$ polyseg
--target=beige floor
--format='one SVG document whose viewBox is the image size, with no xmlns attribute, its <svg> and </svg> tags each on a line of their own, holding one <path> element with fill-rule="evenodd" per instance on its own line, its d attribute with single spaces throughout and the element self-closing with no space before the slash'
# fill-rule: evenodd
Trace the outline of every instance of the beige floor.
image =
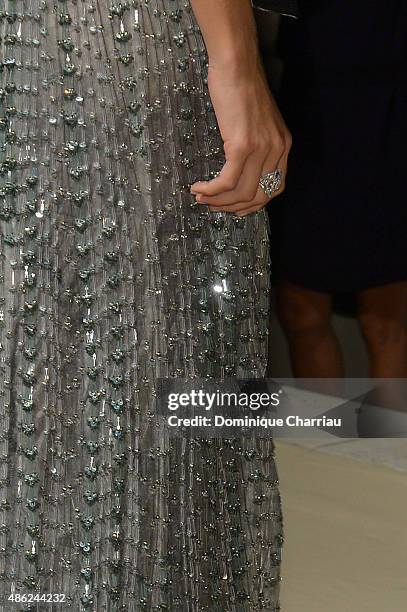
<svg viewBox="0 0 407 612">
<path fill-rule="evenodd" d="M 281 600 L 282 612 L 407 612 L 407 474 L 381 466 L 376 466 L 350 458 L 331 455 L 277 441 L 277 454 L 285 520 L 285 541 Z"/>
</svg>

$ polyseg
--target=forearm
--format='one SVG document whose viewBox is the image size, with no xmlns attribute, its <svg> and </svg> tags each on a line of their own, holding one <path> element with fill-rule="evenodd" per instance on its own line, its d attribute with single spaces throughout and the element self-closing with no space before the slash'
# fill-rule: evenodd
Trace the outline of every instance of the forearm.
<svg viewBox="0 0 407 612">
<path fill-rule="evenodd" d="M 227 66 L 231 70 L 237 69 L 241 73 L 252 70 L 258 59 L 257 31 L 252 9 L 251 0 L 191 0 L 192 7 L 203 36 L 209 56 L 209 61 L 212 66 L 221 64 Z"/>
<path fill-rule="evenodd" d="M 282 176 L 282 185 L 274 185 L 273 195 L 278 195 L 284 188 L 284 180 L 291 141 L 289 133 L 269 89 L 261 61 L 258 46 L 256 26 L 250 0 L 190 0 L 196 18 L 202 32 L 209 56 L 208 88 L 223 144 L 225 163 L 219 174 L 210 181 L 196 181 L 191 187 L 198 204 L 213 206 L 218 210 L 243 215 L 258 211 L 266 205 L 271 194 L 258 184 L 262 176 Z"/>
</svg>

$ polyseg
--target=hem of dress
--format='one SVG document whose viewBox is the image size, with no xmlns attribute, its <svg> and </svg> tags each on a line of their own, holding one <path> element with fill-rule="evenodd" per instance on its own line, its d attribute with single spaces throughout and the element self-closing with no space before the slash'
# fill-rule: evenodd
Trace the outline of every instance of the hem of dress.
<svg viewBox="0 0 407 612">
<path fill-rule="evenodd" d="M 279 274 L 273 281 L 274 286 L 278 285 L 281 281 L 286 281 L 309 290 L 333 295 L 352 294 L 389 285 L 407 281 L 407 270 L 402 273 L 393 276 L 379 277 L 366 283 L 362 283 L 346 286 L 332 286 L 330 287 L 316 283 L 305 281 L 295 277 L 295 275 L 285 274 Z"/>
</svg>

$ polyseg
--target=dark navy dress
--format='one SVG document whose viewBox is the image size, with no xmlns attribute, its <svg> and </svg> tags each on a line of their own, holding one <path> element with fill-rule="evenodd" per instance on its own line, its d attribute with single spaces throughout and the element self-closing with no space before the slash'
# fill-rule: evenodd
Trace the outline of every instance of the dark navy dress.
<svg viewBox="0 0 407 612">
<path fill-rule="evenodd" d="M 276 276 L 314 290 L 332 293 L 353 292 L 407 279 L 407 2 L 403 0 L 388 0 L 384 3 L 376 0 L 321 0 L 307 3 L 302 20 L 283 19 L 278 48 L 286 64 L 280 94 L 281 109 L 293 134 L 294 143 L 290 159 L 287 192 L 271 204 Z"/>
</svg>

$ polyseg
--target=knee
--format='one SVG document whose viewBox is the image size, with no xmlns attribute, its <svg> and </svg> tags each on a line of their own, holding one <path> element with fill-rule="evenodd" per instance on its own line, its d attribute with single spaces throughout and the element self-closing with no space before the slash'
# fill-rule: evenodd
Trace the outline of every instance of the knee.
<svg viewBox="0 0 407 612">
<path fill-rule="evenodd" d="M 397 320 L 381 317 L 376 314 L 368 312 L 364 312 L 359 314 L 358 318 L 361 331 L 370 350 L 376 352 L 392 346 L 396 346 L 407 341 L 407 323 L 401 320 Z"/>
<path fill-rule="evenodd" d="M 300 299 L 287 298 L 283 295 L 277 296 L 277 312 L 278 318 L 285 332 L 290 335 L 319 335 L 326 332 L 330 327 L 330 311 L 318 308 L 314 305 Z"/>
</svg>

